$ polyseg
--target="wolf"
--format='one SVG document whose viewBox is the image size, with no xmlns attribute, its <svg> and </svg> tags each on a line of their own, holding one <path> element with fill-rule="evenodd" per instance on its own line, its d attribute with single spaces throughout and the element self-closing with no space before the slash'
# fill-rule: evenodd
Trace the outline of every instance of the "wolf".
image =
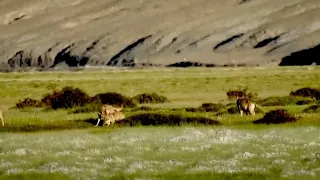
<svg viewBox="0 0 320 180">
<path fill-rule="evenodd" d="M 253 116 L 255 116 L 255 112 L 256 104 L 251 101 L 247 98 L 241 97 L 237 97 L 237 99 L 236 104 L 239 111 L 241 117 L 243 114 L 243 112 L 246 112 L 246 115 L 248 115 L 248 113 Z"/>
<path fill-rule="evenodd" d="M 111 114 L 104 118 L 104 125 L 110 126 L 108 125 L 113 124 L 117 121 L 122 120 L 126 117 L 125 116 L 122 112 L 118 111 L 115 111 L 115 112 Z"/>
<path fill-rule="evenodd" d="M 105 118 L 112 114 L 116 112 L 121 112 L 119 111 L 123 110 L 123 106 L 122 103 L 120 108 L 117 108 L 110 105 L 103 105 L 101 108 L 100 112 L 98 114 L 98 120 L 96 126 L 98 126 L 101 119 L 104 119 L 105 121 Z"/>
</svg>

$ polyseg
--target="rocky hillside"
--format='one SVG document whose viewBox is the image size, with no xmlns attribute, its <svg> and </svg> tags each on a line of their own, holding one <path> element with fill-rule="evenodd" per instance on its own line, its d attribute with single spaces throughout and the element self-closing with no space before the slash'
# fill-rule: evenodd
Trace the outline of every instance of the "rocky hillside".
<svg viewBox="0 0 320 180">
<path fill-rule="evenodd" d="M 0 53 L 1 71 L 7 71 L 32 67 L 39 69 L 49 69 L 54 67 L 95 66 L 178 66 L 182 67 L 193 66 L 214 66 L 299 65 L 320 64 L 320 0 L 161 0 L 32 0 L 0 0 Z"/>
</svg>

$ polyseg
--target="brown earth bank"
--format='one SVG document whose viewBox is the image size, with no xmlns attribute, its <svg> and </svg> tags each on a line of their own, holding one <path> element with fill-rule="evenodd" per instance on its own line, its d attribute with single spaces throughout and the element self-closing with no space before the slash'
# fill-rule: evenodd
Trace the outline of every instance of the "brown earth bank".
<svg viewBox="0 0 320 180">
<path fill-rule="evenodd" d="M 97 66 L 128 67 L 156 66 L 167 67 L 179 67 L 202 66 L 210 67 L 221 66 L 275 66 L 320 64 L 320 0 L 314 0 L 161 0 L 32 0 L 0 0 L 0 67 L 1 72 L 33 68 L 39 70 L 46 70 L 54 68 Z"/>
</svg>

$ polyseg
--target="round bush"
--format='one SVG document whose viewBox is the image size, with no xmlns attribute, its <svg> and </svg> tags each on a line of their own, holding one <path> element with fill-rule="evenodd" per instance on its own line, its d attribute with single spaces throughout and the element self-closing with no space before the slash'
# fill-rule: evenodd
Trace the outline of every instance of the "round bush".
<svg viewBox="0 0 320 180">
<path fill-rule="evenodd" d="M 290 92 L 290 95 L 292 96 L 296 96 L 309 97 L 317 99 L 315 100 L 320 100 L 320 89 L 305 87 L 307 88 L 302 88 L 295 91 Z"/>
<path fill-rule="evenodd" d="M 249 92 L 248 94 L 247 90 L 249 89 L 244 88 L 246 89 L 231 90 L 227 91 L 227 93 L 226 94 L 229 100 L 234 99 L 236 99 L 238 97 L 245 97 L 251 99 L 257 98 L 258 96 L 258 94 L 253 92 Z"/>
<path fill-rule="evenodd" d="M 70 86 L 66 86 L 59 91 L 54 91 L 53 94 L 49 94 L 43 97 L 41 101 L 46 104 L 51 106 L 53 109 L 66 108 L 70 108 L 80 106 L 82 106 L 88 103 L 88 101 L 90 98 L 85 92 L 78 88 L 75 88 Z"/>
<path fill-rule="evenodd" d="M 164 103 L 169 102 L 168 98 L 165 97 L 157 94 L 155 93 L 145 93 L 143 94 L 139 94 L 133 97 L 132 99 L 137 102 L 141 104 L 149 104 Z"/>
<path fill-rule="evenodd" d="M 137 105 L 137 103 L 133 100 L 132 99 L 125 96 L 119 93 L 113 92 L 109 92 L 105 93 L 101 93 L 96 95 L 90 99 L 90 103 L 107 104 L 112 105 L 119 106 L 123 105 L 123 107 L 136 107 Z"/>
<path fill-rule="evenodd" d="M 278 110 L 273 110 L 266 113 L 262 119 L 257 120 L 252 123 L 257 124 L 275 124 L 286 123 L 295 122 L 299 119 L 298 118 L 293 116 L 288 113 L 286 109 L 276 109 Z"/>
</svg>

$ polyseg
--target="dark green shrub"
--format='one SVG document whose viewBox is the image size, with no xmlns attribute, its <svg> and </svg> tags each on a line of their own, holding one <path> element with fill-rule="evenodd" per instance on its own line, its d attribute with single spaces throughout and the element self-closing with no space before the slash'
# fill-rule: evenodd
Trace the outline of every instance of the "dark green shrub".
<svg viewBox="0 0 320 180">
<path fill-rule="evenodd" d="M 34 107 L 43 107 L 44 105 L 41 101 L 29 98 L 25 98 L 22 102 L 21 99 L 17 104 L 16 102 L 16 107 L 19 108 Z"/>
<path fill-rule="evenodd" d="M 235 106 L 233 107 L 231 107 L 227 109 L 228 113 L 231 114 L 238 114 L 239 112 L 238 108 Z"/>
<path fill-rule="evenodd" d="M 278 110 L 273 110 L 266 113 L 263 118 L 260 119 L 253 122 L 255 124 L 275 124 L 286 123 L 295 122 L 299 119 L 298 118 L 293 116 L 288 113 L 286 109 L 276 109 Z"/>
<path fill-rule="evenodd" d="M 140 107 L 129 108 L 122 110 L 128 112 L 145 111 L 151 111 L 160 110 L 157 108 L 153 108 L 146 106 L 142 106 Z"/>
<path fill-rule="evenodd" d="M 264 106 L 280 106 L 293 105 L 298 104 L 298 105 L 306 103 L 311 103 L 315 102 L 311 99 L 302 97 L 288 96 L 276 97 L 278 96 L 273 96 L 271 97 L 270 97 L 257 101 L 258 104 Z"/>
<path fill-rule="evenodd" d="M 195 125 L 199 124 L 210 125 L 220 125 L 221 123 L 215 120 L 213 120 L 209 118 L 203 117 L 190 117 L 186 118 L 184 121 L 183 119 L 183 123 L 185 123 Z"/>
<path fill-rule="evenodd" d="M 310 99 L 305 99 L 303 100 L 299 100 L 295 103 L 298 105 L 305 105 L 314 103 L 316 101 L 314 101 Z"/>
<path fill-rule="evenodd" d="M 310 106 L 302 111 L 305 113 L 320 113 L 320 105 L 313 105 L 311 106 Z"/>
<path fill-rule="evenodd" d="M 226 108 L 226 106 L 220 103 L 205 103 L 200 106 L 201 107 L 195 108 L 191 107 L 187 108 L 184 109 L 188 112 L 217 112 L 222 110 Z"/>
<path fill-rule="evenodd" d="M 142 94 L 139 94 L 133 97 L 132 99 L 137 102 L 141 104 L 149 104 L 154 103 L 152 104 L 160 103 L 164 103 L 169 102 L 168 98 L 165 97 L 157 94 L 155 93 L 146 93 Z"/>
<path fill-rule="evenodd" d="M 184 109 L 186 110 L 184 111 L 191 112 L 206 112 L 206 110 L 205 109 L 200 107 L 201 108 L 188 107 Z"/>
<path fill-rule="evenodd" d="M 169 114 L 148 113 L 141 113 L 143 114 L 134 115 L 127 118 L 122 121 L 117 121 L 116 124 L 122 125 L 137 126 L 135 125 L 152 126 L 158 126 L 162 125 L 177 126 L 184 124 L 200 124 L 213 125 L 217 125 L 221 124 L 217 121 L 208 118 L 200 117 L 183 117 L 179 115 Z"/>
<path fill-rule="evenodd" d="M 253 99 L 258 97 L 258 94 L 253 92 L 249 92 L 248 94 L 246 87 L 245 89 L 229 90 L 229 92 L 228 90 L 226 94 L 229 100 L 232 100 L 237 98 L 238 97 L 245 97 L 249 99 Z"/>
<path fill-rule="evenodd" d="M 51 107 L 54 109 L 65 108 L 70 108 L 80 106 L 87 104 L 90 98 L 85 92 L 78 88 L 75 88 L 70 86 L 66 86 L 59 91 L 54 91 L 53 94 L 49 94 L 45 96 L 44 97 L 41 101 L 46 104 L 51 105 Z"/>
<path fill-rule="evenodd" d="M 93 103 L 89 103 L 91 104 L 87 104 L 72 111 L 70 113 L 76 114 L 81 113 L 99 112 L 101 108 L 102 105 L 101 104 Z"/>
<path fill-rule="evenodd" d="M 100 104 L 107 104 L 116 106 L 120 107 L 122 104 L 124 108 L 128 107 L 136 107 L 137 105 L 137 103 L 133 100 L 132 99 L 125 96 L 119 93 L 113 92 L 108 92 L 106 93 L 102 93 L 98 94 L 91 98 L 89 102 L 91 103 Z"/>
<path fill-rule="evenodd" d="M 220 103 L 205 103 L 199 108 L 203 108 L 206 112 L 217 112 L 225 108 L 226 108 L 226 106 Z"/>
<path fill-rule="evenodd" d="M 135 109 L 137 111 L 152 111 L 153 109 L 153 108 L 146 106 L 142 106 Z"/>
<path fill-rule="evenodd" d="M 305 87 L 307 88 L 302 88 L 295 91 L 290 92 L 290 96 L 294 96 L 309 97 L 317 99 L 315 100 L 320 100 L 320 89 Z"/>
</svg>

